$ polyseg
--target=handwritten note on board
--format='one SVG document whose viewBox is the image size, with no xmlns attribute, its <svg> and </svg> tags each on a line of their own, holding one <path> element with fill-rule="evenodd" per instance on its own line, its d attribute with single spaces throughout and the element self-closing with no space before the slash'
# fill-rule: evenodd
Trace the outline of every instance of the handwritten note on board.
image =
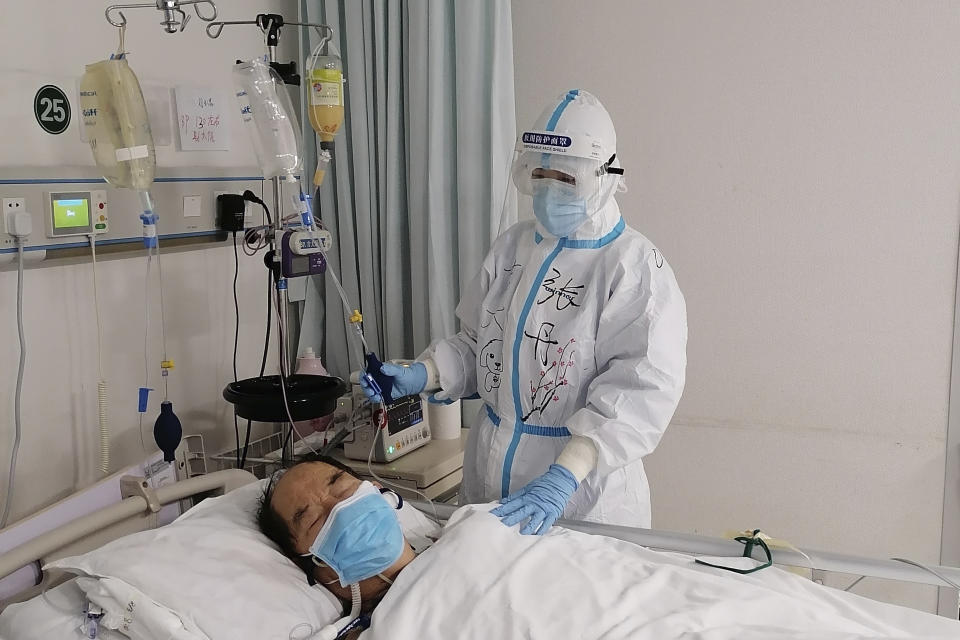
<svg viewBox="0 0 960 640">
<path fill-rule="evenodd" d="M 177 122 L 182 151 L 217 150 L 230 150 L 228 120 L 223 114 L 233 104 L 227 101 L 226 92 L 212 88 L 179 86 L 174 88 L 177 108 Z"/>
</svg>

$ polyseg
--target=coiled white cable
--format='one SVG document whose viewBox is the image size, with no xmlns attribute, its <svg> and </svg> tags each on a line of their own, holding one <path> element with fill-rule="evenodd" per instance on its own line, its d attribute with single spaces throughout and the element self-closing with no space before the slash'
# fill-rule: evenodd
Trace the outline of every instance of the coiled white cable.
<svg viewBox="0 0 960 640">
<path fill-rule="evenodd" d="M 8 481 L 3 511 L 0 517 L 0 530 L 6 526 L 9 516 L 14 489 L 16 467 L 22 435 L 21 400 L 26 358 L 26 345 L 24 333 L 23 312 L 23 291 L 24 243 L 23 239 L 17 239 L 18 258 L 17 320 L 20 352 L 15 397 L 15 439 L 11 454 Z"/>
<path fill-rule="evenodd" d="M 110 435 L 108 421 L 108 406 L 107 381 L 100 379 L 97 385 L 98 409 L 98 420 L 100 439 L 100 470 L 102 474 L 107 475 L 110 473 Z"/>
<path fill-rule="evenodd" d="M 110 470 L 110 435 L 108 421 L 108 406 L 107 383 L 103 374 L 102 351 L 102 326 L 99 305 L 95 234 L 89 236 L 91 248 L 94 300 L 97 329 L 97 350 L 99 379 L 97 385 L 98 413 L 98 420 L 100 444 L 100 470 L 102 474 L 108 475 Z"/>
</svg>

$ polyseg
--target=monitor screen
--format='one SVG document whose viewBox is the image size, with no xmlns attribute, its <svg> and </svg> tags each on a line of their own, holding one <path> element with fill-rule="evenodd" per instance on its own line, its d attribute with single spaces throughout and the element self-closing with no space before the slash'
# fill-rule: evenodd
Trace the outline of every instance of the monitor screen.
<svg viewBox="0 0 960 640">
<path fill-rule="evenodd" d="M 90 222 L 89 199 L 83 198 L 75 199 L 52 199 L 53 213 L 54 229 L 71 229 L 81 227 L 89 227 Z"/>
</svg>

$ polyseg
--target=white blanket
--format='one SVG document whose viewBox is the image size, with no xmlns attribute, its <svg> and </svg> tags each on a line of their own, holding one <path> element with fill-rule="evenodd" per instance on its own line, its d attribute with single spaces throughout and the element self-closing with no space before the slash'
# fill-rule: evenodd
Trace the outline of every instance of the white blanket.
<svg viewBox="0 0 960 640">
<path fill-rule="evenodd" d="M 562 638 L 626 638 L 637 639 L 700 638 L 714 640 L 764 638 L 908 638 L 925 637 L 960 638 L 958 622 L 820 586 L 800 577 L 772 567 L 747 576 L 696 565 L 690 557 L 651 551 L 631 543 L 557 528 L 544 537 L 521 536 L 489 513 L 492 505 L 462 507 L 449 521 L 440 540 L 404 570 L 373 615 L 371 628 L 362 636 L 365 640 L 415 638 L 419 639 Z"/>
</svg>

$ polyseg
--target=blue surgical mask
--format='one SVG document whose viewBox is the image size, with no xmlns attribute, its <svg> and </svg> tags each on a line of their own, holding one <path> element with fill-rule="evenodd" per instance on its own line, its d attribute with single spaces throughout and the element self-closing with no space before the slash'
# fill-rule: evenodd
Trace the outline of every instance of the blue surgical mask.
<svg viewBox="0 0 960 640">
<path fill-rule="evenodd" d="M 310 554 L 332 568 L 338 576 L 341 585 L 345 587 L 377 575 L 392 566 L 402 555 L 404 544 L 403 532 L 395 510 L 371 483 L 363 482 L 353 495 L 337 504 L 331 511 L 310 548 Z"/>
<path fill-rule="evenodd" d="M 545 229 L 555 236 L 560 237 L 565 237 L 571 234 L 585 221 L 589 218 L 585 199 L 572 197 L 571 188 L 551 180 L 544 180 L 542 184 L 534 185 L 533 206 L 535 215 Z"/>
</svg>

